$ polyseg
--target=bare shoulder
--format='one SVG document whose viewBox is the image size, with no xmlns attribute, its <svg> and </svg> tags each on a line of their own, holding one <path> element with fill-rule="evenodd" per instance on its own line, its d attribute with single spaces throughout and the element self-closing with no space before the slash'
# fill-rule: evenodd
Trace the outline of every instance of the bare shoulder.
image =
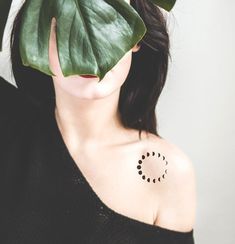
<svg viewBox="0 0 235 244">
<path fill-rule="evenodd" d="M 194 164 L 187 154 L 180 148 L 176 145 L 169 141 L 149 133 L 146 142 L 146 150 L 153 149 L 160 155 L 161 160 L 157 162 L 157 158 L 152 157 L 149 167 L 153 170 L 154 175 L 158 176 L 160 171 L 165 172 L 164 176 L 160 174 L 163 178 L 158 181 L 157 180 L 158 186 L 152 189 L 156 197 L 156 207 L 157 205 L 155 224 L 166 228 L 185 232 L 186 231 L 190 231 L 193 227 L 195 223 L 196 207 L 196 181 Z M 155 164 L 158 163 L 159 167 L 154 167 Z M 166 167 L 168 171 L 165 171 Z"/>
</svg>

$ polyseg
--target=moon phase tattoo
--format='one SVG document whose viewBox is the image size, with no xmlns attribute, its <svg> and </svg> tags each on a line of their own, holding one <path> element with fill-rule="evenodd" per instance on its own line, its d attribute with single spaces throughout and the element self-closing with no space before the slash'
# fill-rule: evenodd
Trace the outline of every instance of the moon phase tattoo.
<svg viewBox="0 0 235 244">
<path fill-rule="evenodd" d="M 163 154 L 162 156 L 159 152 L 157 153 L 156 154 L 153 150 L 152 153 L 148 152 L 147 153 L 142 155 L 141 159 L 138 160 L 137 171 L 138 169 L 138 174 L 141 175 L 141 176 L 143 180 L 147 180 L 147 182 L 153 182 L 151 183 L 161 182 L 161 179 L 165 179 L 165 177 L 168 171 L 167 167 L 168 163 L 168 162 Z M 149 157 L 156 157 L 161 160 L 165 167 L 164 169 L 164 173 L 162 175 L 152 179 L 150 177 L 146 176 L 146 174 L 142 171 L 142 167 L 144 163 L 144 160 Z"/>
</svg>

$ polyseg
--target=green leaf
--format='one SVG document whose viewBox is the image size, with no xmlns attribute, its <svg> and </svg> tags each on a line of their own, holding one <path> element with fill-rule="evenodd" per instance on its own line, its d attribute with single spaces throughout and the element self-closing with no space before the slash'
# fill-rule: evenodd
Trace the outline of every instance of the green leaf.
<svg viewBox="0 0 235 244">
<path fill-rule="evenodd" d="M 35 68 L 48 75 L 54 75 L 49 67 L 48 52 L 50 28 L 52 16 L 56 18 L 57 24 L 56 37 L 57 35 L 57 45 L 60 63 L 61 68 L 64 76 L 76 74 L 86 74 L 95 75 L 102 79 L 105 75 L 125 54 L 129 50 L 142 39 L 146 32 L 146 27 L 142 19 L 135 10 L 124 0 L 42 0 L 27 0 L 23 14 L 20 33 L 20 52 L 23 64 Z"/>
<path fill-rule="evenodd" d="M 5 27 L 8 17 L 10 11 L 11 3 L 12 5 L 12 0 L 0 0 L 0 51 L 2 51 L 2 43 Z"/>
<path fill-rule="evenodd" d="M 174 6 L 176 2 L 176 0 L 149 0 L 152 2 L 162 8 L 169 12 Z"/>
</svg>

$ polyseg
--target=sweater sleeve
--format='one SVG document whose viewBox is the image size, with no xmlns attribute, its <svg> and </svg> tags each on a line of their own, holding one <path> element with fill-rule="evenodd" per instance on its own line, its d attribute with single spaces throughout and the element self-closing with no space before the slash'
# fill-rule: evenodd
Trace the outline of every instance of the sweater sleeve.
<svg viewBox="0 0 235 244">
<path fill-rule="evenodd" d="M 36 106 L 30 101 L 30 100 L 22 91 L 12 84 L 4 79 L 0 76 L 0 117 L 2 118 L 5 116 L 10 116 L 16 113 L 20 113 L 28 109 L 31 109 Z"/>
<path fill-rule="evenodd" d="M 1 77 L 0 78 L 0 134 L 1 136 L 0 141 L 4 140 L 4 136 L 5 134 L 5 138 L 9 132 L 12 128 L 12 126 L 17 126 L 21 122 L 26 119 L 28 115 L 32 115 L 36 109 L 35 105 L 28 98 L 28 97 L 15 86 L 7 81 Z"/>
</svg>

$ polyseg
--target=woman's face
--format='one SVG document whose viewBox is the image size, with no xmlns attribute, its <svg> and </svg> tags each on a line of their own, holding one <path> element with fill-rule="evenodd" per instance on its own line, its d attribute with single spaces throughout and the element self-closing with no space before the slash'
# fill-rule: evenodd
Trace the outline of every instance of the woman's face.
<svg viewBox="0 0 235 244">
<path fill-rule="evenodd" d="M 106 74 L 103 79 L 98 83 L 99 79 L 95 77 L 91 78 L 85 78 L 78 75 L 73 75 L 65 77 L 63 76 L 60 65 L 58 55 L 56 41 L 55 29 L 56 25 L 56 20 L 57 19 L 53 18 L 51 24 L 51 33 L 49 43 L 49 59 L 50 67 L 55 76 L 52 76 L 55 86 L 58 86 L 65 91 L 70 94 L 79 98 L 92 99 L 97 99 L 102 98 L 111 94 L 118 89 L 119 89 L 124 82 L 129 72 L 131 64 L 132 56 L 132 51 L 134 52 L 138 51 L 139 47 L 137 45 L 125 54 L 113 68 L 108 72 Z M 126 0 L 127 1 L 130 5 L 130 0 Z"/>
</svg>

